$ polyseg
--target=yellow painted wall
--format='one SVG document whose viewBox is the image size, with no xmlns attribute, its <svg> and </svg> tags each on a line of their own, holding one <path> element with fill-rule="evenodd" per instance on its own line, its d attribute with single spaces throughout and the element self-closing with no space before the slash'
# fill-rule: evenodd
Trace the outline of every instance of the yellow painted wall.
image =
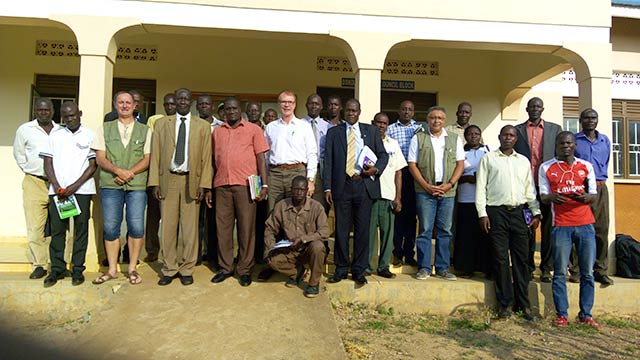
<svg viewBox="0 0 640 360">
<path fill-rule="evenodd" d="M 75 41 L 73 33 L 55 28 L 20 26 L 8 26 L 0 25 L 0 41 L 4 48 L 0 70 L 0 107 L 3 111 L 3 120 L 0 124 L 0 168 L 0 183 L 3 202 L 12 206 L 0 206 L 0 237 L 9 236 L 26 236 L 22 203 L 21 183 L 23 176 L 13 157 L 12 147 L 16 130 L 23 123 L 32 119 L 29 113 L 31 87 L 36 72 L 46 74 L 78 75 L 79 69 L 79 58 L 70 58 L 52 59 L 35 56 L 36 39 Z"/>
<path fill-rule="evenodd" d="M 615 187 L 616 219 L 616 233 L 622 233 L 630 235 L 640 241 L 640 220 L 637 211 L 638 194 L 639 184 L 623 184 L 617 183 Z"/>
</svg>

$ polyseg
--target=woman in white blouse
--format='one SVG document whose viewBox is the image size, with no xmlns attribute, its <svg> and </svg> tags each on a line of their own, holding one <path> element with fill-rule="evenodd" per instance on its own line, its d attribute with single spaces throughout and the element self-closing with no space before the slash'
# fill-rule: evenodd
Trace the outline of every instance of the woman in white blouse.
<svg viewBox="0 0 640 360">
<path fill-rule="evenodd" d="M 475 125 L 469 125 L 465 130 L 464 135 L 466 141 L 464 171 L 460 179 L 457 194 L 457 208 L 456 231 L 454 250 L 454 266 L 456 270 L 462 272 L 462 277 L 470 278 L 475 271 L 482 271 L 489 279 L 491 272 L 490 249 L 487 236 L 481 231 L 478 221 L 478 216 L 475 204 L 476 178 L 476 170 L 482 156 L 491 150 L 488 146 L 482 144 L 481 129 Z"/>
</svg>

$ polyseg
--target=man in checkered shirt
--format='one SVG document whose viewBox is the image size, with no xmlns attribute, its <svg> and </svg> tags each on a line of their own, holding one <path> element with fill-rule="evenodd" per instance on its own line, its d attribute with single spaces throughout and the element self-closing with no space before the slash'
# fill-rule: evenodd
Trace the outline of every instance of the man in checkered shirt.
<svg viewBox="0 0 640 360">
<path fill-rule="evenodd" d="M 402 210 L 396 214 L 394 229 L 394 244 L 392 266 L 402 266 L 404 257 L 404 263 L 408 265 L 417 266 L 417 262 L 414 258 L 414 251 L 416 235 L 416 197 L 413 179 L 406 166 L 402 171 L 402 195 L 403 203 Z M 420 126 L 413 118 L 415 111 L 415 107 L 412 101 L 408 100 L 403 100 L 400 105 L 398 121 L 389 126 L 386 134 L 398 142 L 406 161 L 409 150 L 409 146 L 411 139 Z"/>
</svg>

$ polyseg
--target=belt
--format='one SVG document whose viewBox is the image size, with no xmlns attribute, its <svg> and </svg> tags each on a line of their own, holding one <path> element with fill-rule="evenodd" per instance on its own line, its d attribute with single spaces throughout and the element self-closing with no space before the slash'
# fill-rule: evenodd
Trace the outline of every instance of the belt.
<svg viewBox="0 0 640 360">
<path fill-rule="evenodd" d="M 271 168 L 288 169 L 292 169 L 300 167 L 304 167 L 307 165 L 304 163 L 298 163 L 294 164 L 286 164 L 270 165 Z"/>
<path fill-rule="evenodd" d="M 438 186 L 442 185 L 444 183 L 442 182 L 436 182 L 435 185 Z"/>
<path fill-rule="evenodd" d="M 605 185 L 606 184 L 606 180 L 602 180 L 600 181 L 596 181 L 596 185 L 599 186 Z"/>
<path fill-rule="evenodd" d="M 349 180 L 354 181 L 361 180 L 364 178 L 360 175 L 354 175 L 350 177 L 351 176 L 346 175 L 346 179 Z"/>
<path fill-rule="evenodd" d="M 27 175 L 38 178 L 39 179 L 43 181 L 48 182 L 48 178 L 44 176 L 40 176 L 28 173 L 27 174 Z"/>
<path fill-rule="evenodd" d="M 522 204 L 520 205 L 513 206 L 507 205 L 501 205 L 497 207 L 510 211 L 518 210 L 522 209 L 524 205 Z"/>
<path fill-rule="evenodd" d="M 189 171 L 183 172 L 179 171 L 175 171 L 171 170 L 170 173 L 175 175 L 184 176 L 189 174 Z"/>
</svg>

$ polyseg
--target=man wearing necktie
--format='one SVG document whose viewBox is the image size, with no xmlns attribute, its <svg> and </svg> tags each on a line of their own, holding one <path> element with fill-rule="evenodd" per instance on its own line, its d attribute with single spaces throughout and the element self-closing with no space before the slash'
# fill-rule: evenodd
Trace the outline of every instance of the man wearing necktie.
<svg viewBox="0 0 640 360">
<path fill-rule="evenodd" d="M 191 97 L 191 90 L 182 88 L 176 91 L 177 114 L 167 117 L 165 121 L 156 124 L 152 142 L 151 161 L 148 186 L 153 188 L 154 197 L 160 201 L 163 222 L 161 232 L 161 249 L 163 261 L 162 277 L 157 284 L 168 285 L 175 277 L 179 277 L 183 285 L 193 284 L 192 274 L 197 260 L 198 240 L 198 213 L 200 201 L 211 201 L 211 193 L 207 191 L 211 188 L 213 173 L 211 161 L 211 129 L 209 123 L 195 115 L 190 115 Z M 179 224 L 182 231 L 182 254 L 177 253 L 177 237 Z"/>
<path fill-rule="evenodd" d="M 312 94 L 307 98 L 306 107 L 309 114 L 303 119 L 311 125 L 318 150 L 318 171 L 315 177 L 315 189 L 312 198 L 322 204 L 325 210 L 325 213 L 328 214 L 330 208 L 326 202 L 323 191 L 322 176 L 324 161 L 324 152 L 327 132 L 329 128 L 333 126 L 321 117 L 320 114 L 323 108 L 323 102 L 321 97 L 317 94 Z"/>
<path fill-rule="evenodd" d="M 334 283 L 346 278 L 350 269 L 354 281 L 362 286 L 367 283 L 364 274 L 368 265 L 369 233 L 372 203 L 381 196 L 379 177 L 387 166 L 388 156 L 377 128 L 371 125 L 358 123 L 360 112 L 360 102 L 354 98 L 345 103 L 345 116 L 346 122 L 333 127 L 327 131 L 325 148 L 323 186 L 327 203 L 334 204 L 336 221 L 334 260 L 336 268 L 335 273 L 327 280 Z M 367 146 L 377 157 L 375 164 L 358 164 L 358 155 Z M 352 224 L 354 228 L 354 258 L 349 270 L 349 231 Z"/>
</svg>

